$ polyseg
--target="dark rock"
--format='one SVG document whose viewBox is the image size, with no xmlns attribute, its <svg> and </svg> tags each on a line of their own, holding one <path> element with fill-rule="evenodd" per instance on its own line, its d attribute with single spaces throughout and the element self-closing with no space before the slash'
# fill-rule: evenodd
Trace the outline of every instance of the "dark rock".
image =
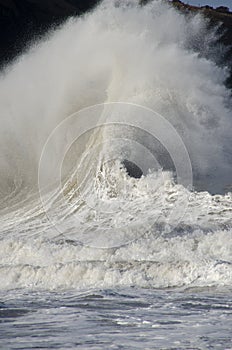
<svg viewBox="0 0 232 350">
<path fill-rule="evenodd" d="M 171 2 L 175 8 L 182 12 L 190 14 L 199 12 L 209 19 L 209 26 L 216 27 L 220 26 L 219 30 L 218 30 L 220 38 L 220 44 L 225 45 L 226 49 L 223 54 L 221 64 L 228 67 L 230 75 L 226 83 L 227 87 L 232 88 L 232 12 L 230 12 L 228 8 L 222 6 L 223 11 L 207 6 L 202 7 L 192 6 L 187 4 L 181 3 L 175 1 L 171 1 Z"/>
<path fill-rule="evenodd" d="M 39 35 L 41 35 L 52 26 L 58 25 L 68 17 L 78 15 L 90 9 L 97 4 L 98 0 L 19 0 L 0 0 L 0 62 L 3 64 L 13 58 L 23 50 L 29 42 Z"/>
<path fill-rule="evenodd" d="M 208 5 L 204 5 L 206 6 L 201 6 L 201 9 L 206 10 L 213 10 L 213 7 Z"/>
<path fill-rule="evenodd" d="M 230 12 L 228 7 L 222 6 L 220 6 L 216 8 L 216 11 L 224 13 L 226 13 Z"/>
</svg>

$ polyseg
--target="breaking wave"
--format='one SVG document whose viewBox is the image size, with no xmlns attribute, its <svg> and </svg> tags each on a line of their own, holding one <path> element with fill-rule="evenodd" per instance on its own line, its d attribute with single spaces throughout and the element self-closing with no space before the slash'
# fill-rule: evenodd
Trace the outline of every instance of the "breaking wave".
<svg viewBox="0 0 232 350">
<path fill-rule="evenodd" d="M 232 205 L 230 189 L 232 164 L 231 149 L 231 106 L 230 93 L 224 85 L 228 69 L 218 66 L 217 33 L 208 29 L 206 20 L 199 15 L 183 15 L 162 1 L 153 1 L 141 7 L 136 1 L 103 1 L 95 10 L 79 18 L 73 18 L 35 44 L 1 72 L 0 89 L 1 118 L 0 123 L 0 174 L 1 257 L 0 278 L 2 288 L 30 287 L 47 288 L 78 288 L 135 285 L 151 287 L 223 285 L 232 283 L 231 238 L 231 219 Z"/>
</svg>

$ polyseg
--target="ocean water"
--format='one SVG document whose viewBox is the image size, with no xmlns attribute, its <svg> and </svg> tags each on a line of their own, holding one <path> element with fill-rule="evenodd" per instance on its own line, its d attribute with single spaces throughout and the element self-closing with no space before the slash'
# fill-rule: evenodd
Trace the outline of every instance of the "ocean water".
<svg viewBox="0 0 232 350">
<path fill-rule="evenodd" d="M 186 291 L 176 290 L 166 290 L 131 288 L 117 290 L 119 289 L 94 290 L 77 293 L 76 291 L 50 293 L 45 291 L 41 292 L 15 291 L 1 296 L 3 301 L 1 305 L 1 349 L 138 349 L 231 349 L 231 329 L 232 325 L 231 314 L 232 303 L 230 290 L 219 291 L 212 289 Z"/>
<path fill-rule="evenodd" d="M 232 349 L 232 216 L 231 93 L 224 85 L 229 69 L 220 63 L 225 48 L 218 44 L 218 29 L 208 29 L 207 20 L 199 15 L 181 14 L 162 1 L 154 1 L 142 7 L 136 1 L 103 1 L 97 8 L 81 17 L 70 19 L 60 27 L 50 31 L 42 40 L 36 42 L 2 71 L 0 78 L 0 300 L 0 348 L 5 349 L 221 349 Z M 141 176 L 135 176 L 138 169 Z"/>
</svg>

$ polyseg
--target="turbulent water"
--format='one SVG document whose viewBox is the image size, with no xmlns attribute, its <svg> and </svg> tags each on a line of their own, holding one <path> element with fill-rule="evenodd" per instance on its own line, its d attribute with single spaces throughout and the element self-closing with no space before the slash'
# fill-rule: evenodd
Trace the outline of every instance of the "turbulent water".
<svg viewBox="0 0 232 350">
<path fill-rule="evenodd" d="M 81 17 L 71 19 L 35 44 L 2 71 L 0 82 L 0 216 L 1 220 L 0 235 L 0 319 L 3 325 L 0 338 L 3 349 L 47 348 L 140 349 L 228 349 L 232 347 L 230 332 L 232 323 L 231 289 L 232 277 L 232 215 L 231 96 L 224 83 L 228 75 L 227 68 L 221 66 L 221 57 L 225 49 L 217 44 L 217 31 L 207 29 L 207 21 L 200 16 L 181 14 L 165 3 L 156 0 L 142 7 L 135 1 L 105 1 L 92 12 Z M 142 171 L 142 178 L 133 178 L 133 166 Z"/>
</svg>

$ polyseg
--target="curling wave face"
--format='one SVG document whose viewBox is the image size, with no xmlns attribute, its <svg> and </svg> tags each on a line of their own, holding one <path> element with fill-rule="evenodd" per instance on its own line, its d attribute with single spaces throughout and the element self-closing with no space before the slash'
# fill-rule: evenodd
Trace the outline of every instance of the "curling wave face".
<svg viewBox="0 0 232 350">
<path fill-rule="evenodd" d="M 68 210 L 57 197 L 54 210 L 59 218 L 58 230 L 62 222 L 63 228 L 62 234 L 47 221 L 40 206 L 30 200 L 26 206 L 2 216 L 1 267 L 1 286 L 5 288 L 23 288 L 27 287 L 48 289 L 73 288 L 103 288 L 133 286 L 162 288 L 171 287 L 196 287 L 232 285 L 232 270 L 231 251 L 232 247 L 231 224 L 232 194 L 212 196 L 208 192 L 191 193 L 182 186 L 173 184 L 169 174 L 151 174 L 139 179 L 130 178 L 122 168 L 118 167 L 118 171 L 114 169 L 114 175 L 109 175 L 104 169 L 102 173 L 108 176 L 98 184 L 98 190 L 108 210 L 95 207 L 91 208 L 83 203 L 75 204 Z M 174 214 L 182 214 L 186 200 L 188 205 L 183 218 L 173 216 L 173 208 L 179 208 Z M 120 211 L 114 204 L 120 201 Z"/>
<path fill-rule="evenodd" d="M 1 125 L 0 130 L 0 195 L 1 239 L 0 252 L 1 260 L 0 279 L 2 288 L 35 287 L 48 289 L 123 286 L 135 285 L 145 287 L 229 285 L 232 281 L 231 241 L 231 222 L 232 200 L 229 190 L 231 181 L 231 114 L 229 94 L 224 85 L 227 71 L 208 58 L 212 52 L 217 35 L 207 30 L 207 24 L 200 16 L 186 17 L 158 0 L 142 7 L 133 1 L 105 1 L 91 13 L 71 20 L 36 44 L 2 72 L 0 84 Z M 178 157 L 181 144 L 188 157 L 192 173 L 190 184 L 195 190 L 188 188 L 186 164 L 182 165 Z M 142 177 L 132 178 L 124 166 L 134 162 L 143 173 Z M 150 120 L 146 114 L 155 111 Z M 203 32 L 205 39 L 198 42 Z M 182 170 L 183 175 L 178 173 L 178 167 Z"/>
</svg>

